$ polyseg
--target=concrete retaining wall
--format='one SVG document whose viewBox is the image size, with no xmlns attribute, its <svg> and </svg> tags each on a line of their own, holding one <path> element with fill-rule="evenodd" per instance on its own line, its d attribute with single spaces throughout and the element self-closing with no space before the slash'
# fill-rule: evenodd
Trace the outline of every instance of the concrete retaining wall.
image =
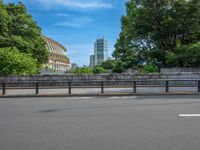
<svg viewBox="0 0 200 150">
<path fill-rule="evenodd" d="M 200 73 L 173 73 L 169 74 L 159 73 L 155 73 L 153 74 L 117 74 L 99 75 L 39 75 L 27 76 L 23 75 L 17 76 L 0 76 L 0 82 L 10 82 L 37 81 L 75 81 L 102 80 L 148 80 L 167 79 L 191 79 L 200 80 Z"/>
<path fill-rule="evenodd" d="M 17 76 L 0 76 L 0 83 L 5 83 L 33 81 L 41 81 L 39 82 L 46 81 L 64 82 L 73 81 L 94 81 L 108 80 L 106 81 L 115 80 L 125 80 L 123 81 L 130 80 L 142 81 L 149 80 L 159 80 L 157 79 L 165 80 L 178 79 L 182 79 L 191 80 L 189 79 L 196 80 L 200 80 L 200 73 L 173 73 L 169 74 L 159 73 L 156 73 L 152 74 L 117 74 L 97 75 L 39 75 L 27 76 L 23 75 Z M 197 85 L 197 82 L 188 82 L 182 81 L 184 82 L 171 82 L 171 84 L 188 84 Z M 137 83 L 140 84 L 147 84 L 162 85 L 166 83 L 164 82 L 149 82 L 147 83 Z M 131 85 L 134 83 L 126 82 L 120 82 L 122 83 L 115 82 L 114 84 L 117 85 Z M 88 85 L 99 85 L 99 83 L 91 83 Z M 79 83 L 73 85 L 85 85 L 88 83 L 84 84 L 77 84 Z M 66 84 L 55 84 L 58 85 L 68 85 Z M 110 85 L 112 85 L 113 83 L 112 84 L 108 83 L 105 84 Z M 51 85 L 49 84 L 43 84 L 46 85 Z"/>
<path fill-rule="evenodd" d="M 175 68 L 161 68 L 161 73 L 169 73 L 167 74 L 176 73 L 181 73 L 179 72 L 184 73 L 189 73 L 187 72 L 196 73 L 194 72 L 199 73 L 200 73 L 200 68 L 188 67 L 177 67 Z"/>
</svg>

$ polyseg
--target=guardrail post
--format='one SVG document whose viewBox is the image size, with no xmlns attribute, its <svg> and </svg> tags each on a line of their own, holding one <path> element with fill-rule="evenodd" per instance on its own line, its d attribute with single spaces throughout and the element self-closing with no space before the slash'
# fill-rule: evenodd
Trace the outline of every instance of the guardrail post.
<svg viewBox="0 0 200 150">
<path fill-rule="evenodd" d="M 134 93 L 136 93 L 136 81 L 134 81 Z"/>
<path fill-rule="evenodd" d="M 104 91 L 104 82 L 101 82 L 101 92 L 103 95 Z"/>
<path fill-rule="evenodd" d="M 4 83 L 2 83 L 2 95 L 6 95 L 6 84 Z"/>
<path fill-rule="evenodd" d="M 37 96 L 39 93 L 39 83 L 37 81 L 36 86 L 36 92 L 35 92 Z"/>
<path fill-rule="evenodd" d="M 169 90 L 169 81 L 166 81 L 166 91 L 168 94 Z"/>
<path fill-rule="evenodd" d="M 69 91 L 68 92 L 70 96 L 71 93 L 71 82 L 69 82 Z"/>
<path fill-rule="evenodd" d="M 200 79 L 198 82 L 198 92 L 200 92 Z"/>
</svg>

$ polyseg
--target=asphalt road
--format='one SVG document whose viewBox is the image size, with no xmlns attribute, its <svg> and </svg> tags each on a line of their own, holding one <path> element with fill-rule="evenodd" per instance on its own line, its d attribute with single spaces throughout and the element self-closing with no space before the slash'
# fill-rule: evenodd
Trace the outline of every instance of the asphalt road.
<svg viewBox="0 0 200 150">
<path fill-rule="evenodd" d="M 73 98 L 68 97 L 58 98 L 0 98 L 0 150 L 200 150 L 200 115 L 200 96 L 186 96 L 142 97 L 133 97 L 81 97 Z M 193 116 L 184 116 L 184 114 L 198 114 Z"/>
</svg>

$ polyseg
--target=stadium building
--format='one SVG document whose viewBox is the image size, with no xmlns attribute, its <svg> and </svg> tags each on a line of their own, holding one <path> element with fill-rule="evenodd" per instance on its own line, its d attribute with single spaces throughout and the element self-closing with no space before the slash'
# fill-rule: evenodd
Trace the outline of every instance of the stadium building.
<svg viewBox="0 0 200 150">
<path fill-rule="evenodd" d="M 49 51 L 49 60 L 47 65 L 46 63 L 46 68 L 47 66 L 48 70 L 50 70 L 54 72 L 64 72 L 68 70 L 69 69 L 69 65 L 70 63 L 69 59 L 66 54 L 67 53 L 67 49 L 64 46 L 50 38 L 45 36 L 43 36 L 43 38 L 46 42 L 46 47 Z"/>
</svg>

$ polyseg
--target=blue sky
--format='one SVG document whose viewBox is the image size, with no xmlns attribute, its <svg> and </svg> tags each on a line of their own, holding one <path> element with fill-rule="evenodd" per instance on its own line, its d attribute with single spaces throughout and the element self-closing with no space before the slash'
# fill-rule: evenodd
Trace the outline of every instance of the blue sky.
<svg viewBox="0 0 200 150">
<path fill-rule="evenodd" d="M 114 49 L 114 45 L 119 35 L 120 29 L 120 19 L 123 14 L 125 14 L 125 4 L 126 0 L 21 0 L 27 7 L 28 11 L 33 17 L 33 18 L 41 28 L 43 34 L 50 37 L 64 45 L 67 49 L 67 55 L 69 56 L 71 63 L 76 63 L 80 65 L 80 66 L 89 64 L 89 56 L 94 53 L 93 47 L 94 43 L 98 36 L 103 37 L 108 40 L 109 46 L 109 56 L 111 56 Z M 5 0 L 5 2 L 16 2 L 19 0 Z"/>
</svg>

